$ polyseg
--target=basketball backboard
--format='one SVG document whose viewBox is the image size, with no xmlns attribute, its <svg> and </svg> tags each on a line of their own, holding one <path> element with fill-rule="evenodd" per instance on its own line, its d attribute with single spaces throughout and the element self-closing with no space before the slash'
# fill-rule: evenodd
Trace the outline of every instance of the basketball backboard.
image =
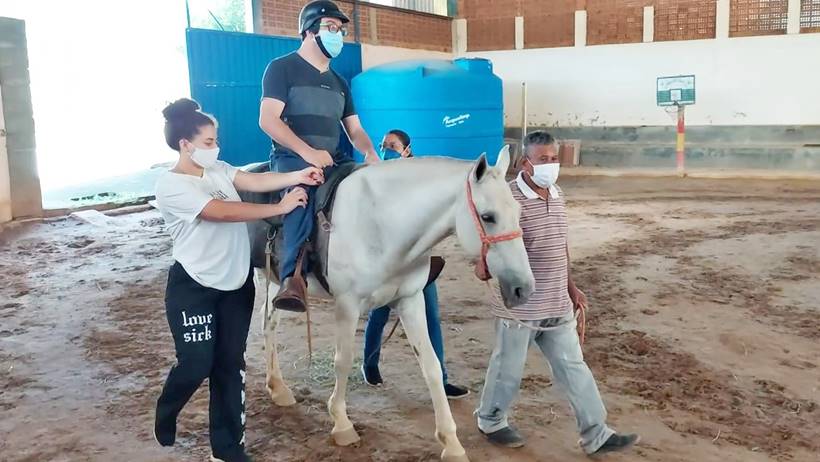
<svg viewBox="0 0 820 462">
<path fill-rule="evenodd" d="M 681 75 L 675 76 L 658 77 L 656 93 L 658 106 L 673 106 L 690 105 L 695 103 L 695 75 Z"/>
</svg>

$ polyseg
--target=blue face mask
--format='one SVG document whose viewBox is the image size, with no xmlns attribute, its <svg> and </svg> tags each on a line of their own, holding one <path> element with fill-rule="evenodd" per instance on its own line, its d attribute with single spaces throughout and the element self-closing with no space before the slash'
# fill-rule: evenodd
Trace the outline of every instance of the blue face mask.
<svg viewBox="0 0 820 462">
<path fill-rule="evenodd" d="M 385 160 L 398 159 L 402 157 L 400 152 L 396 151 L 397 150 L 387 148 L 383 148 L 381 151 L 383 160 Z"/>
<path fill-rule="evenodd" d="M 344 40 L 341 32 L 333 33 L 327 30 L 320 30 L 316 40 L 319 47 L 325 56 L 331 59 L 337 57 L 341 52 L 344 44 Z"/>
</svg>

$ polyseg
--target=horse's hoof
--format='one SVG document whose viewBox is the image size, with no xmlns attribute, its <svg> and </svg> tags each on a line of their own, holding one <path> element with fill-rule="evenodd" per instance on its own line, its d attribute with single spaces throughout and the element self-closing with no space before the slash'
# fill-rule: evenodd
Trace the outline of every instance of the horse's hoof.
<svg viewBox="0 0 820 462">
<path fill-rule="evenodd" d="M 296 404 L 296 401 L 291 390 L 286 387 L 281 390 L 274 390 L 268 387 L 268 392 L 273 402 L 276 406 L 283 407 L 287 407 Z"/>
<path fill-rule="evenodd" d="M 441 457 L 441 461 L 444 462 L 469 462 L 469 459 L 466 453 L 464 453 L 460 455 L 448 455 L 442 454 Z"/>
<path fill-rule="evenodd" d="M 356 444 L 360 442 L 360 437 L 353 426 L 343 430 L 333 430 L 331 433 L 332 436 L 336 445 L 344 447 L 349 446 Z"/>
</svg>

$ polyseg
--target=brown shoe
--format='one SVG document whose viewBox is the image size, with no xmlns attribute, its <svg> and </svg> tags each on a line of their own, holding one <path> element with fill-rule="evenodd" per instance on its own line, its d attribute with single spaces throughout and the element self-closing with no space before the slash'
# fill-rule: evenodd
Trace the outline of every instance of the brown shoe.
<svg viewBox="0 0 820 462">
<path fill-rule="evenodd" d="M 306 286 L 302 277 L 288 277 L 283 282 L 278 293 L 273 301 L 274 309 L 297 312 L 306 312 Z"/>
</svg>

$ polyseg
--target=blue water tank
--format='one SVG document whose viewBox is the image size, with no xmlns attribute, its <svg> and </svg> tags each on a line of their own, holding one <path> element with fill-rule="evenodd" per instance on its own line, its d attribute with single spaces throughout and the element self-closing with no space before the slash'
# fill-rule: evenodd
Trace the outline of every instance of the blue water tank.
<svg viewBox="0 0 820 462">
<path fill-rule="evenodd" d="M 485 151 L 493 164 L 503 143 L 503 100 L 501 79 L 493 73 L 491 61 L 484 59 L 458 59 L 454 61 L 444 60 L 402 61 L 374 67 L 354 77 L 352 81 L 352 91 L 355 105 L 365 130 L 377 146 L 386 132 L 392 129 L 400 129 L 410 134 L 413 153 L 417 156 L 440 155 L 464 159 L 475 159 Z"/>
</svg>

